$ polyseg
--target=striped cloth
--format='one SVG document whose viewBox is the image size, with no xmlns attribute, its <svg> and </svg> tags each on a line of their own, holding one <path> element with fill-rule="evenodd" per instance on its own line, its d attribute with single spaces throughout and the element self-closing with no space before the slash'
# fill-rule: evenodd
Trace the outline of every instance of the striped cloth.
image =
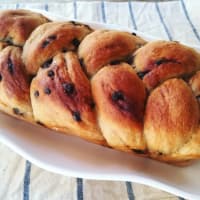
<svg viewBox="0 0 200 200">
<path fill-rule="evenodd" d="M 0 5 L 0 9 L 17 8 L 31 8 L 45 10 L 53 13 L 57 15 L 61 15 L 68 19 L 73 18 L 88 21 L 94 21 L 122 25 L 140 31 L 158 38 L 180 41 L 188 44 L 192 46 L 200 46 L 200 14 L 199 16 L 200 1 L 196 0 L 185 0 L 165 2 L 152 2 L 148 3 L 144 2 L 112 2 L 100 1 L 96 2 L 70 1 L 57 0 L 56 2 L 44 0 L 38 1 L 31 1 L 27 3 L 23 0 L 15 2 L 15 0 L 7 1 L 3 1 Z M 9 200 L 17 200 L 21 199 L 26 200 L 69 200 L 73 199 L 82 200 L 118 200 L 150 199 L 154 200 L 159 199 L 169 199 L 174 200 L 183 198 L 149 187 L 134 183 L 127 182 L 107 181 L 101 181 L 87 180 L 79 178 L 71 178 L 51 173 L 41 169 L 27 161 L 10 150 L 2 144 L 0 144 L 0 181 L 0 199 Z"/>
</svg>

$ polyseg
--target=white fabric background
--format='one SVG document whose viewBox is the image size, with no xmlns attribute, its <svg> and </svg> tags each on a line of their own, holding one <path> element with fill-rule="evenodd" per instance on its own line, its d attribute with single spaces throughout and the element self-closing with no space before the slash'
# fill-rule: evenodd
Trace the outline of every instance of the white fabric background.
<svg viewBox="0 0 200 200">
<path fill-rule="evenodd" d="M 81 20 L 102 22 L 122 25 L 127 26 L 158 38 L 169 40 L 177 40 L 191 45 L 200 46 L 200 0 L 185 0 L 155 3 L 156 2 L 123 2 L 119 3 L 98 1 L 99 2 L 69 1 L 59 0 L 55 2 L 46 0 L 25 2 L 24 0 L 18 1 L 13 0 L 9 1 L 2 0 L 0 3 L 0 9 L 17 8 L 34 8 L 46 10 L 55 14 L 62 15 L 69 19 L 76 18 Z M 161 199 L 181 199 L 181 198 L 156 189 L 134 183 L 105 181 L 96 181 L 79 179 L 66 177 L 48 172 L 37 167 L 22 158 L 0 143 L 0 199 L 11 200 L 27 199 L 36 200 L 62 200 L 66 199 L 91 200 L 117 200 L 150 199 L 154 200 Z"/>
</svg>

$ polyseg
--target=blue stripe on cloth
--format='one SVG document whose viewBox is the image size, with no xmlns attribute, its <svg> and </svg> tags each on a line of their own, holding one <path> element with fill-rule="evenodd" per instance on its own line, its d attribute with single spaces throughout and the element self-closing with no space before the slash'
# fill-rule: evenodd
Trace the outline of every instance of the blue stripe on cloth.
<svg viewBox="0 0 200 200">
<path fill-rule="evenodd" d="M 101 2 L 101 4 L 102 18 L 102 19 L 105 24 L 107 20 L 106 19 L 105 8 L 105 4 L 103 0 Z"/>
<path fill-rule="evenodd" d="M 132 25 L 135 30 L 137 30 L 137 26 L 135 20 L 133 11 L 132 6 L 132 2 L 131 4 L 130 0 L 128 2 L 130 16 L 131 16 Z"/>
<path fill-rule="evenodd" d="M 157 2 L 156 1 L 155 5 L 157 12 L 159 16 L 161 22 L 167 35 L 169 40 L 172 40 L 172 37 L 165 23 L 162 15 L 161 14 L 159 6 Z"/>
<path fill-rule="evenodd" d="M 83 179 L 81 178 L 77 178 L 77 200 L 83 200 Z"/>
<path fill-rule="evenodd" d="M 126 182 L 126 185 L 128 197 L 129 200 L 134 200 L 135 198 L 133 190 L 131 183 L 132 182 Z"/>
<path fill-rule="evenodd" d="M 77 19 L 77 4 L 76 0 L 74 0 L 73 3 L 74 15 L 74 19 Z"/>
<path fill-rule="evenodd" d="M 26 161 L 25 172 L 24 177 L 24 181 L 23 200 L 29 200 L 29 191 L 30 179 L 31 167 L 31 163 L 28 161 Z"/>
<path fill-rule="evenodd" d="M 48 4 L 45 4 L 44 7 L 45 11 L 48 11 L 49 9 L 49 8 Z"/>
<path fill-rule="evenodd" d="M 16 5 L 16 9 L 19 9 L 20 6 L 18 2 Z"/>
<path fill-rule="evenodd" d="M 187 10 L 185 4 L 183 0 L 180 1 L 185 15 L 187 20 L 191 27 L 194 33 L 194 34 L 199 41 L 200 41 L 200 37 L 198 32 L 191 20 L 190 18 Z"/>
</svg>

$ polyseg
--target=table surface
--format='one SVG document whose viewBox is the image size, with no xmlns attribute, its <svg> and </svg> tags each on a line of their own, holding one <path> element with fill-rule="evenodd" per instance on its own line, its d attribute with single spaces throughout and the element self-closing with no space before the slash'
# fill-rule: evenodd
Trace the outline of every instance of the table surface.
<svg viewBox="0 0 200 200">
<path fill-rule="evenodd" d="M 28 3 L 24 0 L 10 0 L 9 2 L 5 0 L 1 0 L 0 9 L 7 9 L 12 8 L 16 9 L 21 8 L 27 9 L 32 8 L 45 10 L 55 14 L 64 16 L 67 18 L 74 18 L 87 21 L 92 21 L 123 25 L 155 37 L 170 40 L 174 40 L 183 42 L 193 46 L 200 46 L 200 17 L 199 15 L 200 1 L 193 0 L 162 2 L 144 2 L 134 1 L 130 2 L 92 1 L 88 2 L 84 1 L 79 1 L 57 0 L 56 2 L 52 0 L 44 0 L 36 1 L 32 0 Z M 157 189 L 135 183 L 110 181 L 98 181 L 67 177 L 48 172 L 30 163 L 9 149 L 4 145 L 0 143 L 0 178 L 1 182 L 0 187 L 0 199 L 11 200 L 19 199 L 52 200 L 73 199 L 84 200 L 117 200 L 150 199 L 154 200 L 161 199 L 169 199 L 173 200 L 181 198 Z"/>
</svg>

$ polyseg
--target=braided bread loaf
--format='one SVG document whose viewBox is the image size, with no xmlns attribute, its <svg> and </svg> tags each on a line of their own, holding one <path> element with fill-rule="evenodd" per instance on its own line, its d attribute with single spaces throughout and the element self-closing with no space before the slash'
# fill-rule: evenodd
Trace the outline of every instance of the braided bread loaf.
<svg viewBox="0 0 200 200">
<path fill-rule="evenodd" d="M 147 42 L 133 33 L 107 30 L 93 30 L 87 25 L 75 22 L 52 22 L 39 14 L 23 10 L 8 10 L 0 13 L 0 29 L 3 30 L 0 34 L 0 110 L 15 117 L 32 123 L 36 123 L 57 131 L 78 136 L 91 142 L 124 151 L 166 162 L 179 165 L 189 160 L 198 159 L 200 155 L 200 131 L 199 124 L 200 114 L 198 98 L 200 93 L 200 54 L 193 49 L 177 42 L 161 41 Z"/>
</svg>

